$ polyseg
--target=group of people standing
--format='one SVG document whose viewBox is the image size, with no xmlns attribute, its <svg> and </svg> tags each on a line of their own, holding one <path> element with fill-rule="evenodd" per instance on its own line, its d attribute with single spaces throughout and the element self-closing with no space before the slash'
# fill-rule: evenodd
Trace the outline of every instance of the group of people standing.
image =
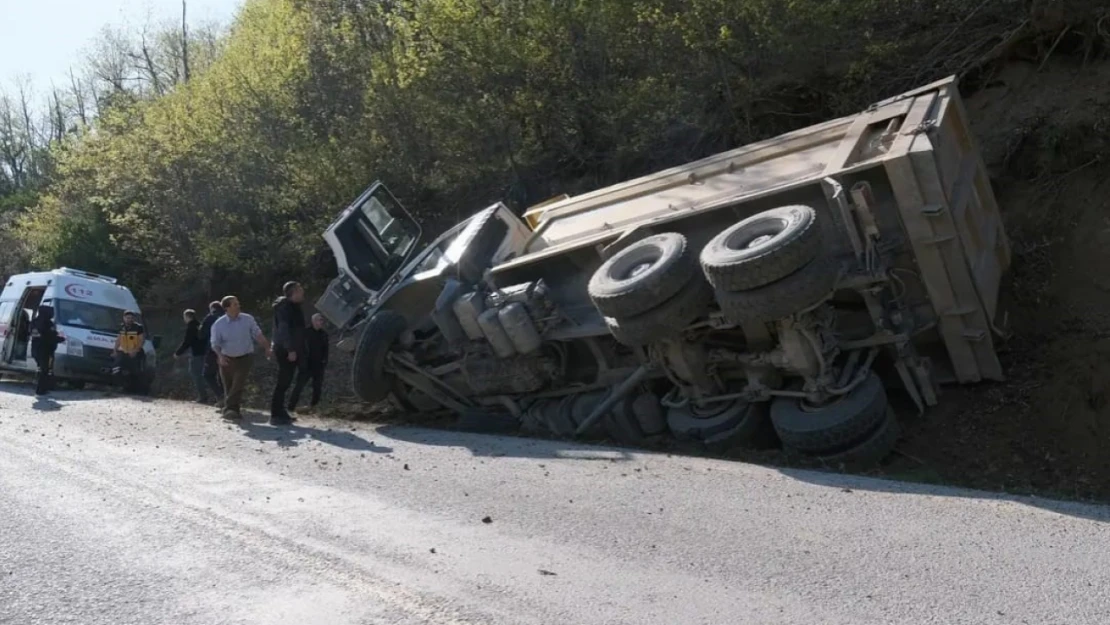
<svg viewBox="0 0 1110 625">
<path fill-rule="evenodd" d="M 312 316 L 311 325 L 307 324 L 302 305 L 305 293 L 301 284 L 288 281 L 283 287 L 283 295 L 273 303 L 272 342 L 268 342 L 254 317 L 242 311 L 239 300 L 232 295 L 210 304 L 209 314 L 200 322 L 194 310 L 185 310 L 186 335 L 174 355 L 189 358 L 189 370 L 196 388 L 198 402 L 210 404 L 209 395 L 214 393 L 218 407 L 224 419 L 235 420 L 241 418 L 241 401 L 257 349 L 261 349 L 277 363 L 278 377 L 271 399 L 270 425 L 290 425 L 294 420 L 293 413 L 307 384 L 313 383 L 309 409 L 316 408 L 321 398 L 324 372 L 328 361 L 328 336 L 323 326 L 323 317 L 318 314 Z"/>
<path fill-rule="evenodd" d="M 31 349 L 37 368 L 35 393 L 39 396 L 46 395 L 53 387 L 53 363 L 57 349 L 64 339 L 58 331 L 52 306 L 40 305 L 31 323 Z M 123 313 L 123 322 L 120 327 L 112 352 L 113 358 L 113 367 L 105 370 L 115 376 L 126 373 L 128 378 L 124 389 L 134 390 L 137 386 L 135 380 L 142 372 L 145 361 L 143 347 L 145 340 L 145 329 L 136 320 L 136 314 L 129 310 Z"/>
</svg>

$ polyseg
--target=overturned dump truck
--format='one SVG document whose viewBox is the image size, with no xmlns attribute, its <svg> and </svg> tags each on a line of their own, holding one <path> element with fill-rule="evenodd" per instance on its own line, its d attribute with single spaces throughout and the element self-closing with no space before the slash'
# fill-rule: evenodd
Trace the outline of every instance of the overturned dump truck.
<svg viewBox="0 0 1110 625">
<path fill-rule="evenodd" d="M 483 209 L 417 252 L 420 227 L 383 185 L 376 183 L 343 212 L 324 234 L 340 269 L 316 308 L 350 337 L 341 343 L 354 351 L 352 388 L 367 403 L 388 399 L 412 412 L 447 407 L 472 424 L 493 423 L 562 436 L 608 437 L 632 446 L 661 435 L 693 440 L 717 448 L 780 442 L 788 450 L 846 464 L 876 462 L 892 450 L 900 431 L 887 393 L 903 393 L 904 405 L 922 411 L 937 403 L 940 383 L 1003 379 L 994 343 L 1000 338 L 999 285 L 1011 258 L 999 211 L 953 77 L 874 104 L 865 111 L 576 197 L 561 198 L 526 211 L 522 220 L 501 203 Z"/>
</svg>

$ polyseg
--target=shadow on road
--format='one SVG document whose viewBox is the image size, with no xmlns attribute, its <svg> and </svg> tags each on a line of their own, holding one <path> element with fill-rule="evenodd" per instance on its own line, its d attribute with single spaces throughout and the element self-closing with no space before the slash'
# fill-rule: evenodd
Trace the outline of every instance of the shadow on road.
<svg viewBox="0 0 1110 625">
<path fill-rule="evenodd" d="M 239 427 L 248 438 L 262 442 L 273 442 L 282 447 L 295 447 L 302 442 L 313 440 L 347 450 L 387 454 L 393 451 L 392 447 L 379 446 L 353 433 L 298 425 L 276 427 L 268 425 L 268 416 L 264 414 L 247 412 L 239 423 Z"/>
<path fill-rule="evenodd" d="M 62 405 L 57 402 L 53 397 L 46 396 L 44 397 L 37 397 L 33 405 L 32 403 L 32 409 L 37 411 L 48 412 L 56 411 L 61 409 Z"/>
<path fill-rule="evenodd" d="M 446 430 L 436 430 L 407 426 L 387 425 L 377 429 L 378 433 L 396 440 L 418 444 L 467 448 L 476 457 L 556 458 L 562 459 L 604 461 L 626 461 L 632 458 L 630 452 L 614 447 L 572 442 L 499 435 L 492 435 Z"/>
<path fill-rule="evenodd" d="M 1101 522 L 1110 522 L 1110 506 L 1093 503 L 1072 502 L 1041 497 L 992 492 L 939 484 L 899 481 L 889 477 L 875 477 L 810 468 L 784 466 L 780 459 L 769 462 L 765 454 L 762 461 L 713 458 L 700 454 L 680 454 L 690 457 L 703 457 L 710 461 L 741 462 L 765 467 L 793 479 L 829 489 L 877 492 L 925 497 L 946 497 L 1003 502 L 1035 507 L 1053 513 Z M 633 459 L 632 453 L 643 457 L 661 455 L 656 450 L 626 450 L 612 445 L 594 444 L 421 428 L 410 426 L 387 425 L 377 429 L 378 433 L 393 439 L 416 444 L 467 448 L 474 456 L 483 457 L 557 458 L 586 460 L 627 461 Z"/>
<path fill-rule="evenodd" d="M 75 390 L 66 388 L 63 383 L 57 383 L 50 393 L 50 398 L 56 401 L 79 401 L 96 400 L 110 398 L 127 399 L 144 403 L 149 403 L 153 401 L 152 397 L 124 394 L 115 389 L 106 387 L 83 390 Z M 0 382 L 0 393 L 30 397 L 34 397 L 34 382 L 22 379 L 6 379 Z"/>
<path fill-rule="evenodd" d="M 1012 503 L 1035 507 L 1053 513 L 1087 519 L 1105 523 L 1110 521 L 1110 506 L 1094 503 L 1072 502 L 1033 496 L 998 493 L 943 485 L 908 482 L 844 473 L 827 472 L 818 470 L 776 467 L 778 472 L 793 479 L 811 484 L 842 490 L 846 489 L 918 496 L 947 497 L 973 499 Z"/>
</svg>

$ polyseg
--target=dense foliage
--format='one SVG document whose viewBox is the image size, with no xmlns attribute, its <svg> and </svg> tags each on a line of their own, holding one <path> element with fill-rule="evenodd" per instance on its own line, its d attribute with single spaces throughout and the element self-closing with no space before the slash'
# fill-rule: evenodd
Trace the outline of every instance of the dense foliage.
<svg viewBox="0 0 1110 625">
<path fill-rule="evenodd" d="M 159 88 L 134 91 L 120 84 L 84 130 L 61 134 L 52 144 L 48 171 L 32 194 L 0 206 L 0 219 L 11 219 L 2 248 L 22 255 L 18 262 L 44 266 L 66 264 L 115 273 L 162 302 L 235 290 L 270 291 L 290 275 L 321 281 L 333 271 L 319 235 L 334 214 L 375 178 L 385 179 L 406 205 L 434 230 L 499 198 L 519 208 L 561 192 L 578 192 L 845 113 L 907 88 L 1013 53 L 1010 43 L 1048 47 L 1065 31 L 1068 46 L 1099 46 L 1096 2 L 1078 2 L 1056 14 L 1029 0 L 686 0 L 247 0 L 229 32 L 207 47 L 210 58 L 187 75 L 150 80 Z"/>
</svg>

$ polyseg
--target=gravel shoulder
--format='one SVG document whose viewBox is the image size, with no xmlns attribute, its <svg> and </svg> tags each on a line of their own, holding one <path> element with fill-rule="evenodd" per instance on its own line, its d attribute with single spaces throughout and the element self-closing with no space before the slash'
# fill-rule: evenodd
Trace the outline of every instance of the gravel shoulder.
<svg viewBox="0 0 1110 625">
<path fill-rule="evenodd" d="M 329 623 L 795 623 L 860 625 L 886 623 L 1104 623 L 1110 621 L 1110 508 L 813 472 L 537 440 L 473 435 L 447 431 L 314 420 L 283 430 L 250 421 L 234 427 L 219 420 L 213 409 L 167 401 L 109 397 L 97 392 L 59 392 L 55 401 L 35 401 L 24 384 L 0 383 L 0 571 L 0 623 Z"/>
</svg>

